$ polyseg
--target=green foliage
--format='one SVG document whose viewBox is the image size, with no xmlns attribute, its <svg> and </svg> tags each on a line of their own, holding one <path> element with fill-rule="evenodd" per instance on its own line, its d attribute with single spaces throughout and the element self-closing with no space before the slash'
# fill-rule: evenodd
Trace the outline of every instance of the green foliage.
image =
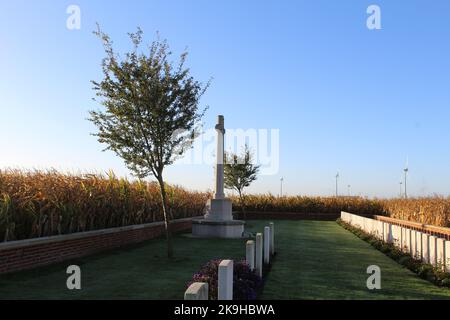
<svg viewBox="0 0 450 320">
<path fill-rule="evenodd" d="M 448 274 L 443 280 L 442 278 L 441 285 L 446 287 L 450 287 L 450 277 Z"/>
<path fill-rule="evenodd" d="M 245 198 L 243 194 L 244 188 L 249 187 L 251 183 L 256 181 L 260 166 L 253 163 L 253 159 L 252 154 L 247 145 L 246 146 L 241 155 L 231 153 L 225 154 L 224 175 L 224 183 L 225 187 L 229 189 L 233 189 L 237 191 L 239 195 L 239 200 L 240 206 L 245 216 Z"/>
<path fill-rule="evenodd" d="M 102 41 L 106 55 L 102 62 L 103 80 L 99 82 L 92 81 L 96 94 L 105 111 L 90 111 L 90 119 L 98 129 L 97 136 L 99 142 L 107 145 L 107 149 L 111 150 L 123 159 L 126 165 L 138 179 L 153 175 L 159 183 L 168 245 L 168 256 L 171 257 L 173 251 L 171 243 L 170 218 L 173 214 L 169 211 L 163 176 L 164 168 L 171 164 L 191 146 L 198 132 L 197 124 L 203 116 L 206 109 L 199 111 L 199 101 L 209 85 L 204 86 L 193 78 L 184 66 L 187 52 L 181 55 L 178 65 L 174 65 L 169 60 L 171 53 L 166 41 L 156 40 L 149 46 L 149 54 L 139 53 L 143 32 L 138 28 L 137 32 L 129 34 L 134 50 L 125 54 L 123 59 L 113 51 L 111 38 L 99 28 L 95 33 Z"/>
<path fill-rule="evenodd" d="M 242 193 L 243 189 L 249 186 L 253 182 L 257 179 L 257 175 L 259 171 L 260 166 L 253 163 L 253 155 L 246 144 L 244 151 L 241 155 L 230 153 L 225 153 L 224 176 L 224 183 L 226 188 L 236 190 L 240 194 Z"/>
<path fill-rule="evenodd" d="M 114 51 L 109 36 L 99 29 L 94 33 L 102 40 L 106 55 L 102 62 L 103 80 L 99 82 L 92 81 L 99 101 L 104 107 L 105 111 L 90 111 L 90 119 L 97 127 L 99 132 L 95 134 L 101 143 L 107 144 L 107 149 L 112 150 L 124 160 L 128 168 L 137 176 L 141 178 L 153 175 L 159 179 L 165 166 L 169 165 L 191 145 L 197 133 L 197 124 L 201 119 L 206 109 L 199 111 L 199 101 L 209 85 L 204 86 L 191 76 L 188 69 L 184 67 L 187 51 L 181 55 L 179 63 L 175 66 L 169 61 L 171 54 L 166 41 L 155 40 L 149 47 L 148 55 L 138 52 L 142 41 L 143 32 L 139 29 L 136 33 L 129 34 L 134 47 L 132 51 L 127 53 L 122 60 Z"/>
</svg>

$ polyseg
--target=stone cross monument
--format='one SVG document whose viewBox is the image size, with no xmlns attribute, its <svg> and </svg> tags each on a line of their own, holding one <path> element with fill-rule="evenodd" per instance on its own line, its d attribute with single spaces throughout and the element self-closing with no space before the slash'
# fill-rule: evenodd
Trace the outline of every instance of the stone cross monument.
<svg viewBox="0 0 450 320">
<path fill-rule="evenodd" d="M 216 180 L 215 199 L 222 199 L 225 197 L 224 192 L 224 137 L 225 133 L 224 122 L 224 118 L 221 114 L 218 117 L 218 122 L 215 128 L 217 132 L 217 148 L 216 171 Z"/>
<path fill-rule="evenodd" d="M 192 223 L 192 231 L 194 236 L 205 237 L 234 238 L 239 238 L 243 236 L 245 222 L 232 219 L 232 200 L 225 198 L 224 189 L 224 136 L 225 134 L 224 119 L 223 115 L 218 115 L 218 122 L 215 128 L 217 132 L 217 155 L 215 173 L 215 191 L 214 198 L 207 201 L 206 208 L 206 213 L 203 219 L 194 219 Z"/>
</svg>

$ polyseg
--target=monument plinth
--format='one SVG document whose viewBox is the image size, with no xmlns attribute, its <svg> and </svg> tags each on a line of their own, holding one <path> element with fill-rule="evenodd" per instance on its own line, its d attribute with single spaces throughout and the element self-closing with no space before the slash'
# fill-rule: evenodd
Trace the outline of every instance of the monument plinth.
<svg viewBox="0 0 450 320">
<path fill-rule="evenodd" d="M 192 222 L 192 232 L 194 236 L 203 237 L 230 238 L 239 238 L 243 237 L 245 221 L 233 220 L 232 213 L 232 200 L 225 198 L 224 189 L 224 137 L 225 133 L 224 122 L 224 118 L 221 114 L 218 118 L 218 122 L 215 128 L 217 132 L 217 155 L 215 175 L 215 191 L 214 198 L 208 200 L 206 206 L 206 213 L 203 219 L 194 219 Z"/>
</svg>

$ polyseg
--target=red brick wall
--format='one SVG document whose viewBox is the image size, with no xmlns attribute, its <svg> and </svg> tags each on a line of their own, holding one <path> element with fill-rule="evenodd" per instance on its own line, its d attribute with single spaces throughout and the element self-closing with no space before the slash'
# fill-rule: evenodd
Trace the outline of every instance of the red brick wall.
<svg viewBox="0 0 450 320">
<path fill-rule="evenodd" d="M 0 274 L 18 271 L 56 263 L 66 260 L 82 257 L 103 251 L 128 245 L 137 243 L 164 235 L 164 223 L 153 223 L 147 225 L 118 228 L 95 231 L 37 239 L 24 240 L 0 244 Z M 191 219 L 181 219 L 172 222 L 171 227 L 173 232 L 176 232 L 190 229 L 192 224 Z"/>
</svg>

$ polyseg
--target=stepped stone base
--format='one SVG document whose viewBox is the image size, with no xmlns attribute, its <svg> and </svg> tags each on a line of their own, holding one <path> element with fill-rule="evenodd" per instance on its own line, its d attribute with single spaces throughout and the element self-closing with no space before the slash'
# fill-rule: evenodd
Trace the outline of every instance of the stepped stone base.
<svg viewBox="0 0 450 320">
<path fill-rule="evenodd" d="M 205 238 L 243 238 L 244 234 L 244 228 L 245 222 L 237 220 L 220 220 L 198 219 L 192 219 L 192 232 L 193 236 Z"/>
<path fill-rule="evenodd" d="M 221 199 L 209 199 L 206 204 L 206 212 L 205 216 L 204 216 L 206 220 L 231 221 L 233 220 L 232 211 L 232 200 L 225 198 Z"/>
</svg>

